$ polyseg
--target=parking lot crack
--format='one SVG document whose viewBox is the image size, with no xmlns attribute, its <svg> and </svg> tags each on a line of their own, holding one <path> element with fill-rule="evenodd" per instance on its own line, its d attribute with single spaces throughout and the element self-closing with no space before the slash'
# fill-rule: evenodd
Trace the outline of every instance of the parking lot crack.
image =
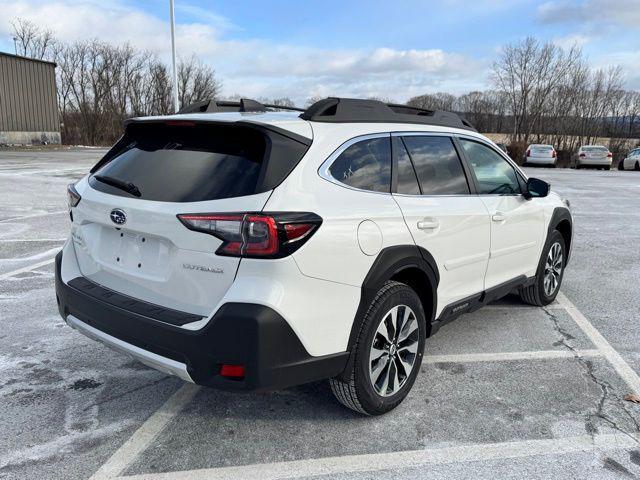
<svg viewBox="0 0 640 480">
<path fill-rule="evenodd" d="M 595 417 L 600 419 L 606 423 L 615 430 L 629 437 L 638 442 L 637 436 L 625 430 L 619 426 L 617 422 L 605 413 L 607 403 L 610 399 L 617 404 L 634 425 L 636 432 L 640 432 L 640 425 L 635 417 L 627 409 L 618 396 L 610 396 L 610 392 L 614 389 L 608 382 L 599 378 L 595 372 L 593 362 L 583 357 L 577 349 L 570 342 L 575 338 L 565 330 L 561 325 L 556 315 L 548 309 L 543 307 L 542 309 L 551 321 L 555 330 L 561 337 L 559 343 L 573 353 L 574 357 L 583 368 L 589 381 L 597 386 L 600 390 L 601 394 L 597 404 L 595 413 L 588 415 L 588 432 L 592 437 L 597 433 L 595 428 L 589 428 L 590 420 Z"/>
</svg>

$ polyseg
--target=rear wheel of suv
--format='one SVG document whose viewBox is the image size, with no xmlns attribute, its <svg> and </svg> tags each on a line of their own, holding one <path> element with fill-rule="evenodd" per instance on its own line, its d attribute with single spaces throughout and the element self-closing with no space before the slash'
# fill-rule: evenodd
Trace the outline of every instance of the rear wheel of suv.
<svg viewBox="0 0 640 480">
<path fill-rule="evenodd" d="M 377 415 L 385 413 L 399 405 L 411 389 L 421 366 L 426 335 L 426 322 L 423 308 L 419 298 L 413 289 L 403 283 L 388 281 L 380 289 L 365 314 L 357 340 L 353 348 L 355 356 L 348 383 L 337 378 L 330 380 L 331 389 L 340 403 L 353 410 L 366 415 Z"/>
<path fill-rule="evenodd" d="M 537 306 L 544 306 L 549 304 L 554 301 L 559 291 L 563 277 L 566 260 L 566 249 L 563 236 L 555 229 L 551 234 L 545 247 L 541 261 L 533 284 L 527 287 L 521 288 L 519 292 L 523 301 L 529 304 Z"/>
</svg>

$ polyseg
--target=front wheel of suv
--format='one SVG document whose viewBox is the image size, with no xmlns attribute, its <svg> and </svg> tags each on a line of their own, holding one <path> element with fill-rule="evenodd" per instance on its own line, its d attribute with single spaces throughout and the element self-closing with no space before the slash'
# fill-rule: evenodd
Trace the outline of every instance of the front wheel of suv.
<svg viewBox="0 0 640 480">
<path fill-rule="evenodd" d="M 558 294 L 563 277 L 567 257 L 566 252 L 566 248 L 563 236 L 555 229 L 550 236 L 545 247 L 533 284 L 526 287 L 522 287 L 519 292 L 522 300 L 526 303 L 537 306 L 544 306 L 553 302 Z"/>
<path fill-rule="evenodd" d="M 353 410 L 366 415 L 379 415 L 387 412 L 399 405 L 411 390 L 421 366 L 426 335 L 426 323 L 424 311 L 419 298 L 413 289 L 405 284 L 394 281 L 387 281 L 379 290 L 364 316 L 358 337 L 353 348 L 354 358 L 352 369 L 348 373 L 349 381 L 343 381 L 337 378 L 330 380 L 331 389 L 340 403 Z"/>
</svg>

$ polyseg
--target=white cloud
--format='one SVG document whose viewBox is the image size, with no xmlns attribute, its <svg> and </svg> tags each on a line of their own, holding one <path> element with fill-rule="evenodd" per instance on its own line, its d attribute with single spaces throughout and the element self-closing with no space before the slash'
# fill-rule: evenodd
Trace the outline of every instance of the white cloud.
<svg viewBox="0 0 640 480">
<path fill-rule="evenodd" d="M 582 47 L 591 41 L 591 39 L 589 36 L 581 34 L 571 34 L 564 36 L 560 37 L 556 37 L 553 39 L 553 43 L 558 46 L 564 49 L 568 49 L 574 46 Z"/>
<path fill-rule="evenodd" d="M 483 88 L 486 78 L 486 66 L 463 56 L 438 49 L 412 50 L 400 50 L 382 47 L 368 50 L 314 48 L 273 42 L 260 39 L 236 40 L 228 39 L 228 32 L 235 29 L 233 22 L 213 12 L 205 11 L 197 7 L 183 6 L 179 9 L 190 18 L 197 18 L 198 22 L 178 23 L 176 32 L 178 53 L 187 58 L 194 52 L 199 58 L 215 67 L 224 85 L 224 95 L 238 93 L 249 96 L 290 97 L 300 104 L 310 96 L 334 94 L 348 96 L 381 96 L 403 101 L 414 95 L 437 90 L 459 93 L 472 89 Z M 168 60 L 170 51 L 169 24 L 151 13 L 117 1 L 91 1 L 58 0 L 52 3 L 41 0 L 0 1 L 0 35 L 7 35 L 11 32 L 10 20 L 17 17 L 25 18 L 54 31 L 63 42 L 96 38 L 116 44 L 127 42 L 135 46 L 155 53 Z"/>
</svg>

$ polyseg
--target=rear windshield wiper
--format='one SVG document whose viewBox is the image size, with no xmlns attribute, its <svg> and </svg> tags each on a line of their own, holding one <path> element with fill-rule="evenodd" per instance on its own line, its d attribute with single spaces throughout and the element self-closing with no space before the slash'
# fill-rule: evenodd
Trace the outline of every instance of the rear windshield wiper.
<svg viewBox="0 0 640 480">
<path fill-rule="evenodd" d="M 101 175 L 94 175 L 94 178 L 99 181 L 106 184 L 125 191 L 137 197 L 141 197 L 141 192 L 135 184 L 118 179 L 113 177 Z"/>
</svg>

